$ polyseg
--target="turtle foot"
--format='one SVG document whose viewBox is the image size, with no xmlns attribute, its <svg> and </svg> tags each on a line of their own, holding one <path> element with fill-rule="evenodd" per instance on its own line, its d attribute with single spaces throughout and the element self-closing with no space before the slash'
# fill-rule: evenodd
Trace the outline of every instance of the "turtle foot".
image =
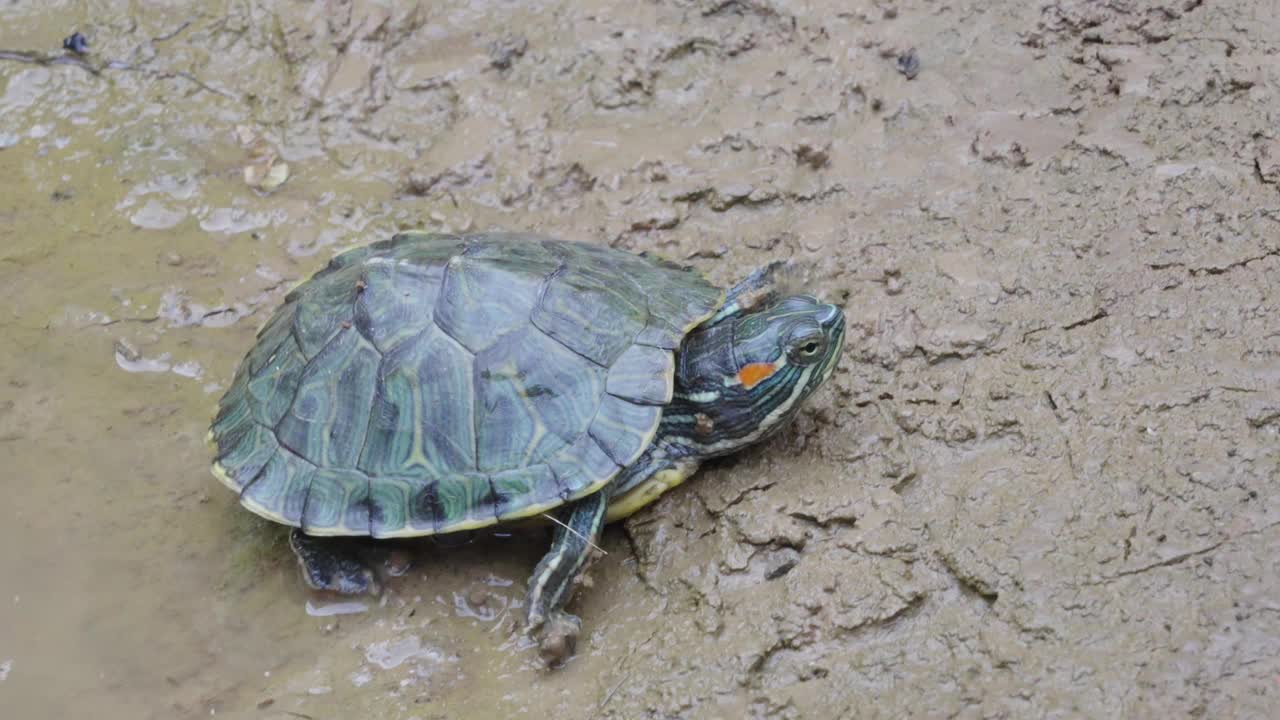
<svg viewBox="0 0 1280 720">
<path fill-rule="evenodd" d="M 290 534 L 289 543 L 299 562 L 304 582 L 313 589 L 345 595 L 380 594 L 381 587 L 373 570 L 363 561 L 354 545 L 339 539 L 311 537 L 295 528 Z"/>
<path fill-rule="evenodd" d="M 582 624 L 578 617 L 563 611 L 553 611 L 548 618 L 533 629 L 539 644 L 539 655 L 547 667 L 557 667 L 573 656 Z"/>
</svg>

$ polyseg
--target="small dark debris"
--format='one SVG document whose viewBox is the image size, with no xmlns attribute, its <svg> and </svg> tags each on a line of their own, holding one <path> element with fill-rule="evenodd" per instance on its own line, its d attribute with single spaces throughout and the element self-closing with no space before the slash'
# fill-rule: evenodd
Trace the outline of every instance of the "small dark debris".
<svg viewBox="0 0 1280 720">
<path fill-rule="evenodd" d="M 69 200 L 73 198 L 73 192 L 68 189 L 58 189 L 53 191 L 50 196 L 53 201 L 60 202 Z"/>
<path fill-rule="evenodd" d="M 920 61 L 915 48 L 911 48 L 898 56 L 896 63 L 897 68 L 908 80 L 912 80 L 919 74 L 920 68 Z"/>
<path fill-rule="evenodd" d="M 795 150 L 795 156 L 798 164 L 807 165 L 813 169 L 817 170 L 827 166 L 830 161 L 830 143 L 819 146 L 815 146 L 808 143 L 801 143 Z"/>
<path fill-rule="evenodd" d="M 272 698 L 267 698 L 257 703 L 257 709 L 265 709 L 269 707 L 274 704 L 275 700 Z"/>
<path fill-rule="evenodd" d="M 793 569 L 799 563 L 799 554 L 793 551 L 780 552 L 770 559 L 765 570 L 764 576 L 766 580 L 774 580 L 785 575 Z"/>
<path fill-rule="evenodd" d="M 524 55 L 528 48 L 528 41 L 523 35 L 506 35 L 490 43 L 488 49 L 491 65 L 500 70 L 507 70 L 513 65 L 515 61 Z"/>
<path fill-rule="evenodd" d="M 87 54 L 90 44 L 86 36 L 77 31 L 64 39 L 61 46 L 66 50 L 78 55 L 83 55 Z"/>
<path fill-rule="evenodd" d="M 525 392 L 526 397 L 533 398 L 544 396 L 555 396 L 556 392 L 550 387 L 543 385 L 539 385 L 535 384 L 527 388 Z"/>
</svg>

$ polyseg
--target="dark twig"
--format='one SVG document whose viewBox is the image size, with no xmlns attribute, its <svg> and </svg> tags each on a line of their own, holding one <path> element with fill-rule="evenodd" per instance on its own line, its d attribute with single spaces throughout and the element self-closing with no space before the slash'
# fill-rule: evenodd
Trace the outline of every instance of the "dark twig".
<svg viewBox="0 0 1280 720">
<path fill-rule="evenodd" d="M 237 99 L 234 95 L 209 85 L 189 73 L 183 71 L 159 70 L 136 65 L 131 62 L 119 60 L 110 60 L 97 64 L 69 52 L 65 54 L 48 54 L 31 51 L 24 51 L 0 49 L 0 59 L 46 66 L 59 65 L 69 65 L 77 67 L 95 76 L 100 76 L 104 70 L 117 70 L 141 73 L 149 77 L 164 79 L 180 79 L 188 81 L 202 90 L 230 99 Z M 190 25 L 192 21 L 185 21 L 173 30 L 163 35 L 153 38 L 134 49 L 130 57 L 137 57 L 143 46 L 149 43 L 163 42 L 174 38 Z"/>
<path fill-rule="evenodd" d="M 173 30 L 165 34 L 152 38 L 150 42 L 164 42 L 174 38 L 189 26 L 191 25 L 191 21 L 185 21 Z"/>
</svg>

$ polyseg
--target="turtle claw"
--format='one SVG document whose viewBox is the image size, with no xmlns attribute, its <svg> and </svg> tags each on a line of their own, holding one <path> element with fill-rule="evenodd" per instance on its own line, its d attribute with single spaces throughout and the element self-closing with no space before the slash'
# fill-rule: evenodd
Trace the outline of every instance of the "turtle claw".
<svg viewBox="0 0 1280 720">
<path fill-rule="evenodd" d="M 332 540 L 308 536 L 296 528 L 290 533 L 289 543 L 298 560 L 304 582 L 312 589 L 346 595 L 381 594 L 381 587 L 373 570 L 363 562 L 353 548 Z"/>
<path fill-rule="evenodd" d="M 553 611 L 549 617 L 531 626 L 530 630 L 538 640 L 540 657 L 547 667 L 557 667 L 573 656 L 582 624 L 578 617 L 563 611 Z"/>
</svg>

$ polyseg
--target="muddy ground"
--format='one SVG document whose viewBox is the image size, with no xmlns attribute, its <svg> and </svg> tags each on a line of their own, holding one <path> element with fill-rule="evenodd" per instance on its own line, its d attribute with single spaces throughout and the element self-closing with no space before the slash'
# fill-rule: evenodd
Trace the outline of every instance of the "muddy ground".
<svg viewBox="0 0 1280 720">
<path fill-rule="evenodd" d="M 12 718 L 481 718 L 1274 717 L 1280 701 L 1280 300 L 1280 15 L 1267 0 L 989 2 L 279 2 L 5 2 L 0 10 L 0 204 L 0 704 Z M 812 291 L 845 305 L 851 326 L 842 368 L 794 427 L 761 449 L 716 465 L 604 537 L 605 551 L 574 606 L 586 622 L 580 654 L 560 672 L 544 673 L 514 624 L 539 543 L 499 538 L 460 548 L 415 545 L 416 568 L 378 601 L 347 607 L 304 591 L 278 529 L 250 517 L 208 473 L 204 435 L 211 408 L 274 302 L 337 251 L 407 228 L 529 229 L 685 259 L 726 284 L 772 258 L 800 259 Z M 67 61 L 60 44 L 75 29 L 90 40 L 87 55 Z"/>
</svg>

